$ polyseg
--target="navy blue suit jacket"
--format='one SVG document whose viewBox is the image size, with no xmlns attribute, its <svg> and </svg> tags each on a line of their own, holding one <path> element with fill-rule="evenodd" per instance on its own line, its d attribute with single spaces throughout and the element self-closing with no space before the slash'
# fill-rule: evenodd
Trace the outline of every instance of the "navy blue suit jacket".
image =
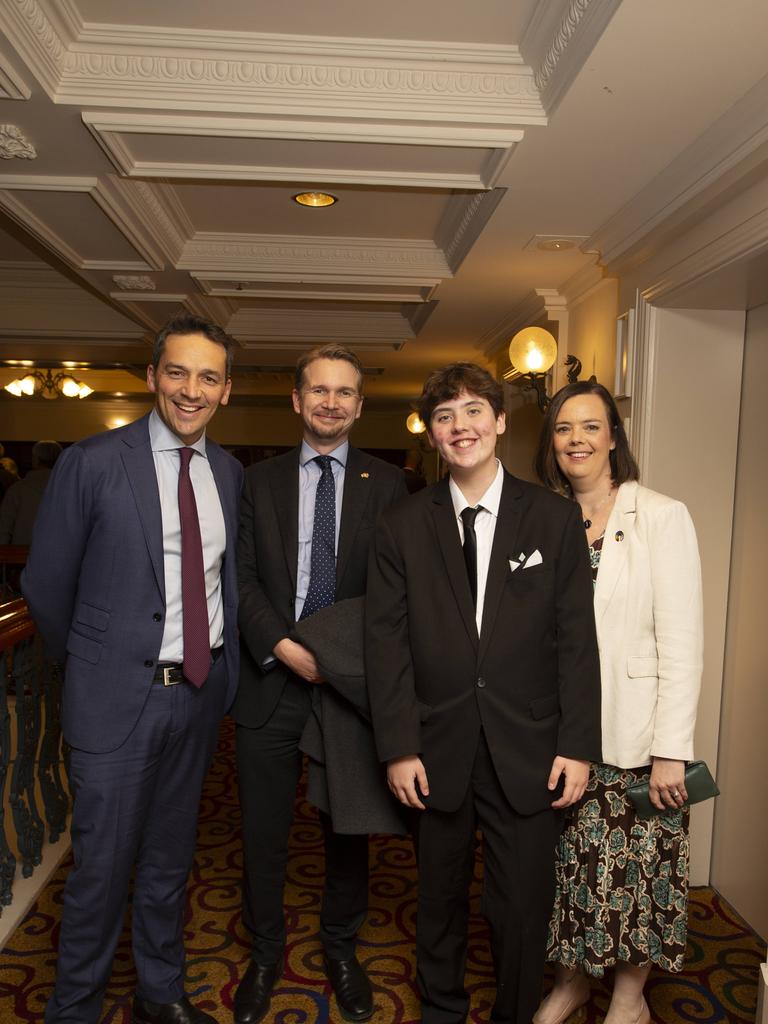
<svg viewBox="0 0 768 1024">
<path fill-rule="evenodd" d="M 65 663 L 62 714 L 64 737 L 73 746 L 96 754 L 114 750 L 123 744 L 138 720 L 149 693 L 159 655 L 165 618 L 165 597 L 161 506 L 148 428 L 148 416 L 129 425 L 87 439 L 68 448 L 57 462 L 37 516 L 29 558 L 22 579 L 22 590 L 50 655 Z M 226 528 L 226 547 L 222 573 L 227 694 L 223 706 L 228 707 L 234 698 L 239 672 L 235 554 L 242 466 L 209 438 L 205 447 L 221 502 Z"/>
</svg>

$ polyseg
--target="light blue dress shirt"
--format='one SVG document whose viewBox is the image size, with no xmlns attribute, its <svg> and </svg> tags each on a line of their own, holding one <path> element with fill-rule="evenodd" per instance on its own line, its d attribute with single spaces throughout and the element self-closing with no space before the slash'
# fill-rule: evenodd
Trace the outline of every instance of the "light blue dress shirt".
<svg viewBox="0 0 768 1024">
<path fill-rule="evenodd" d="M 178 482 L 180 463 L 178 449 L 184 446 L 153 409 L 149 419 L 150 441 L 157 479 L 161 510 L 163 534 L 163 554 L 166 612 L 159 661 L 178 663 L 183 662 L 182 596 L 181 587 L 181 533 L 178 503 Z M 226 531 L 220 499 L 205 448 L 205 434 L 191 446 L 196 451 L 190 462 L 190 477 L 194 490 L 202 541 L 209 626 L 210 645 L 212 649 L 223 643 L 223 610 L 221 572 L 226 543 Z"/>
<path fill-rule="evenodd" d="M 317 487 L 321 474 L 320 466 L 314 460 L 320 453 L 314 450 L 307 442 L 303 440 L 299 456 L 298 548 L 297 583 L 295 605 L 295 619 L 299 620 L 309 586 L 311 563 L 312 538 L 314 523 L 314 511 Z M 332 473 L 334 477 L 336 513 L 335 520 L 335 550 L 338 557 L 338 545 L 346 463 L 350 444 L 346 441 L 330 452 Z"/>
</svg>

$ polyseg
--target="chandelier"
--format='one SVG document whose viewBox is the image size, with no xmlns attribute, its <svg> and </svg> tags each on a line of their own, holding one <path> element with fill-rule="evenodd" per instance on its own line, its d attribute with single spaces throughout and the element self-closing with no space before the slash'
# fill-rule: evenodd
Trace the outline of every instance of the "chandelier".
<svg viewBox="0 0 768 1024">
<path fill-rule="evenodd" d="M 48 368 L 44 373 L 39 370 L 31 371 L 23 377 L 14 380 L 5 386 L 4 390 L 17 397 L 21 397 L 38 395 L 46 399 L 56 399 L 60 397 L 84 399 L 93 393 L 93 389 L 70 374 L 63 372 L 53 374 Z"/>
</svg>

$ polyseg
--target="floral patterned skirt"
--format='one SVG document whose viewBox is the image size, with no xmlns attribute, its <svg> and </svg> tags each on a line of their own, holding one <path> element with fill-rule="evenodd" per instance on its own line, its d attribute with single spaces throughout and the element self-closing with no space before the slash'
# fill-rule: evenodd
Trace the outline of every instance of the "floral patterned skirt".
<svg viewBox="0 0 768 1024">
<path fill-rule="evenodd" d="M 605 969 L 621 961 L 640 966 L 654 964 L 668 971 L 682 971 L 686 942 L 689 845 L 687 808 L 645 819 L 637 818 L 625 793 L 627 786 L 649 778 L 649 767 L 626 770 L 602 764 L 592 766 L 588 787 L 580 804 L 574 809 L 560 839 L 557 868 L 557 893 L 549 932 L 548 959 L 570 968 L 580 967 L 588 974 L 601 978 Z"/>
</svg>

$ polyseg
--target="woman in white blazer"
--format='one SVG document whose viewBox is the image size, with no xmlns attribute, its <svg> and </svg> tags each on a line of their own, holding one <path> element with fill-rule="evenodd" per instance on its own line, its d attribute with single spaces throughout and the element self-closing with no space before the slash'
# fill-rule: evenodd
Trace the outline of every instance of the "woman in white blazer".
<svg viewBox="0 0 768 1024">
<path fill-rule="evenodd" d="M 686 941 L 688 870 L 688 816 L 684 776 L 685 762 L 693 757 L 693 736 L 702 667 L 702 612 L 700 566 L 695 530 L 685 505 L 642 486 L 615 403 L 605 387 L 590 381 L 567 385 L 554 396 L 546 415 L 535 467 L 543 484 L 576 500 L 581 508 L 595 580 L 594 601 L 602 679 L 602 764 L 593 765 L 585 797 L 566 824 L 559 847 L 557 896 L 550 930 L 549 959 L 555 962 L 555 986 L 534 1017 L 534 1024 L 561 1024 L 589 1001 L 589 975 L 601 977 L 607 967 L 616 967 L 612 997 L 605 1024 L 649 1024 L 651 1017 L 642 992 L 652 964 L 674 972 L 682 969 Z M 637 819 L 626 795 L 627 785 L 648 779 L 651 799 L 659 814 L 649 819 Z"/>
</svg>

